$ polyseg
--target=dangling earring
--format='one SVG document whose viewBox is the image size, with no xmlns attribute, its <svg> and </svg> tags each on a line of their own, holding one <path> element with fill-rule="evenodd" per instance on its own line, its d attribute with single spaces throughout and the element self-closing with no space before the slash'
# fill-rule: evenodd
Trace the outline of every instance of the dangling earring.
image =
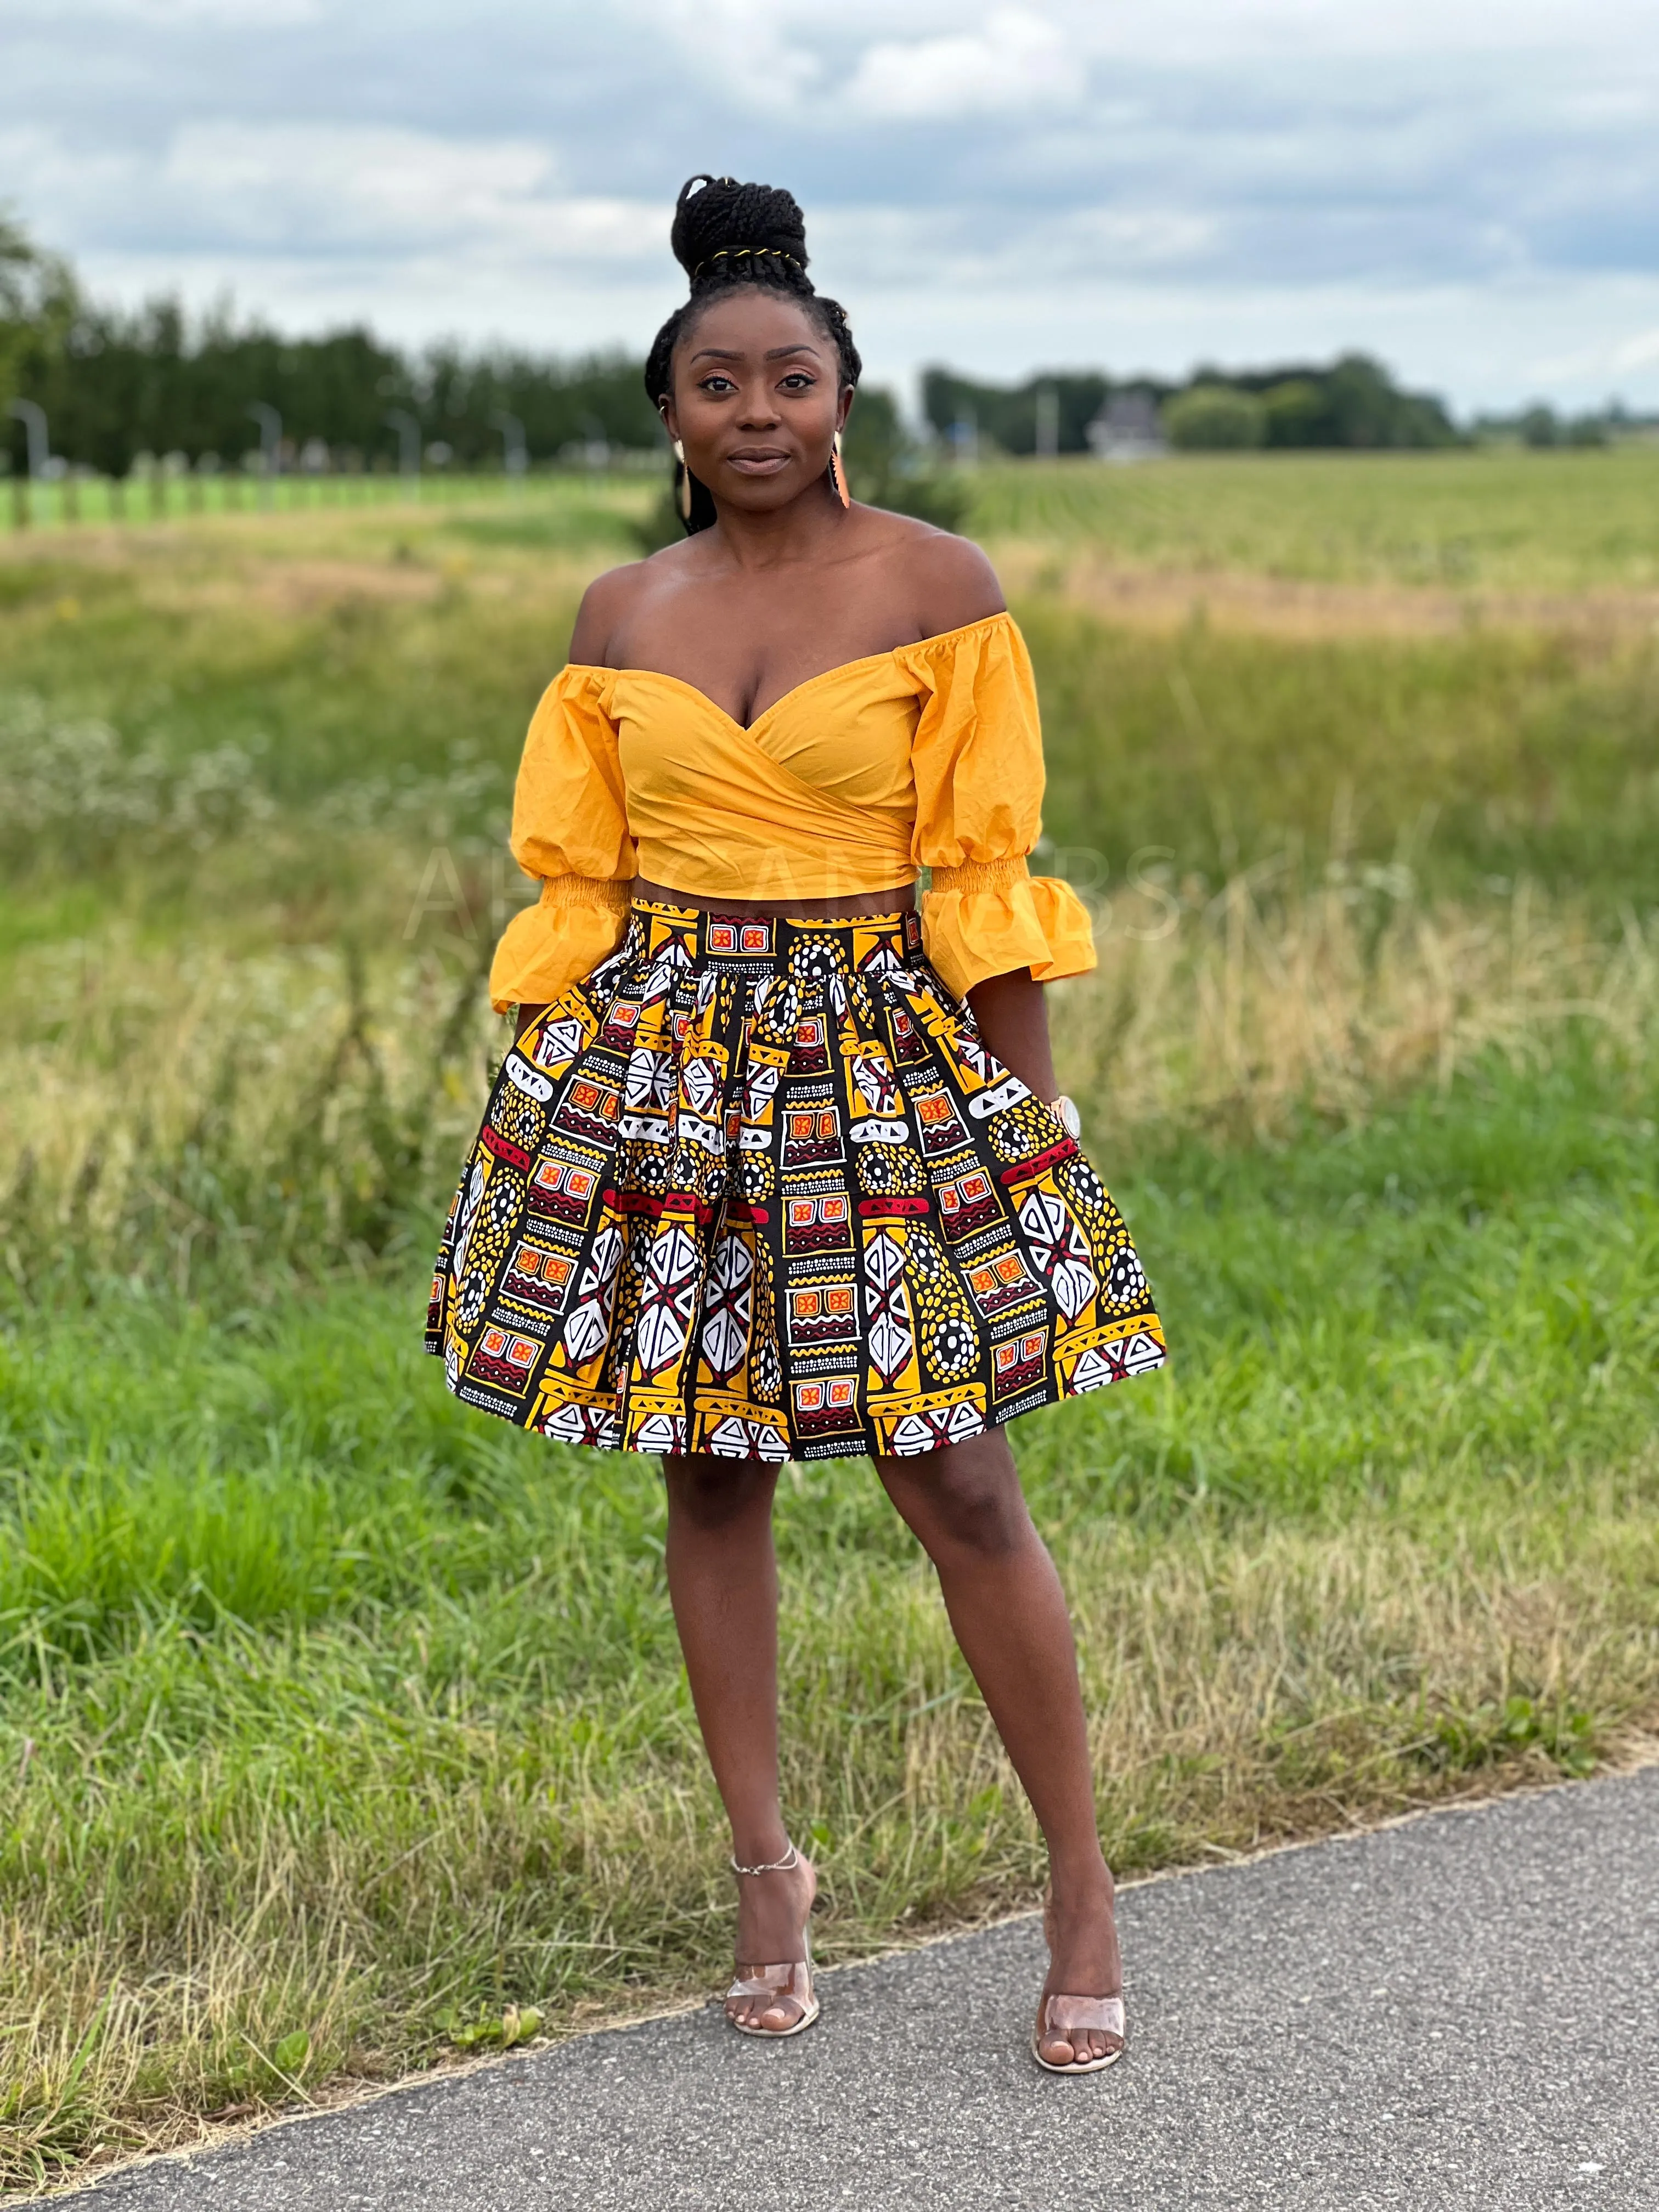
<svg viewBox="0 0 1659 2212">
<path fill-rule="evenodd" d="M 829 471 L 832 486 L 844 509 L 850 507 L 850 495 L 842 451 L 842 434 L 838 429 L 834 435 Z"/>
<path fill-rule="evenodd" d="M 690 472 L 686 463 L 683 442 L 678 438 L 672 441 L 672 450 L 678 466 L 677 489 L 677 504 L 683 520 L 689 524 L 691 519 L 692 505 L 692 487 Z"/>
</svg>

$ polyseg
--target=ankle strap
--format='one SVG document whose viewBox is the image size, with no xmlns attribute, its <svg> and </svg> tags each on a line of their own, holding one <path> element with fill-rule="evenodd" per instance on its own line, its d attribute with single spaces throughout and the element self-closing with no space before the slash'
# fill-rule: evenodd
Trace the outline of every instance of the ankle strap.
<svg viewBox="0 0 1659 2212">
<path fill-rule="evenodd" d="M 791 1840 L 787 1844 L 786 1853 L 779 1861 L 754 1865 L 742 1865 L 733 1856 L 730 1862 L 732 1871 L 740 1876 L 754 1876 L 774 1871 L 791 1871 L 799 1863 L 799 1853 Z"/>
</svg>

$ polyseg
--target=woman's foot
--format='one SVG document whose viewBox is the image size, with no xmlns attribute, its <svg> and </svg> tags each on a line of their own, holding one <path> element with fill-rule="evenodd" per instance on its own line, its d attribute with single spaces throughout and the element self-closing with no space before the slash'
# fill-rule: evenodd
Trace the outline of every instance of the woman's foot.
<svg viewBox="0 0 1659 2212">
<path fill-rule="evenodd" d="M 726 2000 L 726 2015 L 733 2027 L 749 2033 L 781 2036 L 796 2031 L 817 2016 L 817 2001 L 812 1990 L 807 1922 L 817 1885 L 812 1863 L 791 1848 L 776 1855 L 793 1863 L 781 1866 L 765 1862 L 765 1871 L 739 1872 L 736 1978 Z"/>
<path fill-rule="evenodd" d="M 1063 2006 L 1055 2008 L 1059 2017 L 1050 2016 L 1048 1998 L 1121 1999 L 1123 1979 L 1114 1915 L 1115 1892 L 1111 1876 L 1103 1865 L 1097 1876 L 1082 1884 L 1057 1888 L 1045 1903 L 1044 1927 L 1050 1950 L 1050 1964 L 1039 2007 L 1034 2049 L 1040 2061 L 1053 2069 L 1097 2065 L 1120 2056 L 1125 2045 L 1121 2031 L 1095 2024 L 1084 2025 Z"/>
</svg>

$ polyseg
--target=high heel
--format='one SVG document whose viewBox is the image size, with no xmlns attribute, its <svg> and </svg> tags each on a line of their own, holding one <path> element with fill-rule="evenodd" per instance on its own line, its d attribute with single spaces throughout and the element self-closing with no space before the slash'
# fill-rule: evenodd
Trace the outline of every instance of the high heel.
<svg viewBox="0 0 1659 2212">
<path fill-rule="evenodd" d="M 746 1966 L 740 1961 L 725 2001 L 729 2008 L 732 1998 L 769 1997 L 773 2000 L 761 2018 L 792 2007 L 799 2015 L 780 2027 L 764 2027 L 755 2021 L 741 2021 L 726 2014 L 728 2022 L 738 2033 L 769 2039 L 783 2039 L 803 2032 L 818 2019 L 821 2008 L 814 1990 L 807 1917 L 803 1918 L 801 1942 L 803 1956 L 799 1961 Z M 817 1889 L 816 1873 L 811 1863 L 800 1856 L 792 1841 L 781 1860 L 746 1867 L 732 1859 L 732 1871 L 739 1876 L 755 1876 L 804 1868 L 809 1879 L 805 1916 L 810 1916 Z"/>
<path fill-rule="evenodd" d="M 1102 1998 L 1053 1993 L 1041 1997 L 1031 2040 L 1031 2055 L 1042 2069 L 1059 2074 L 1089 2074 L 1103 2070 L 1121 2060 L 1126 2046 L 1126 2019 L 1122 1996 Z M 1041 2046 L 1045 2040 L 1064 2040 L 1075 2051 L 1077 2035 L 1091 2031 L 1112 2038 L 1113 2046 L 1098 2057 L 1056 2063 L 1043 2057 Z M 1044 1931 L 1052 1959 L 1054 1947 L 1052 1898 L 1044 1898 Z"/>
</svg>

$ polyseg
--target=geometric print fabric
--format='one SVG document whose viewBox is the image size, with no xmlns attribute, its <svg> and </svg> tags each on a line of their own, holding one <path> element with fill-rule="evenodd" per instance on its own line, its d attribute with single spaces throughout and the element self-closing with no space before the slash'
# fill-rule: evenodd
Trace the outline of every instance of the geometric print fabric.
<svg viewBox="0 0 1659 2212">
<path fill-rule="evenodd" d="M 463 1401 L 559 1440 L 608 1449 L 781 1461 L 863 1454 L 910 1455 L 963 1440 L 1043 1404 L 1162 1365 L 1166 1348 L 1143 1272 L 1119 1212 L 1059 1118 L 986 1051 L 971 1013 L 927 963 L 915 914 L 830 922 L 722 915 L 636 900 L 620 949 L 544 1012 L 507 1053 L 447 1221 L 434 1274 L 426 1340 Z"/>
</svg>

